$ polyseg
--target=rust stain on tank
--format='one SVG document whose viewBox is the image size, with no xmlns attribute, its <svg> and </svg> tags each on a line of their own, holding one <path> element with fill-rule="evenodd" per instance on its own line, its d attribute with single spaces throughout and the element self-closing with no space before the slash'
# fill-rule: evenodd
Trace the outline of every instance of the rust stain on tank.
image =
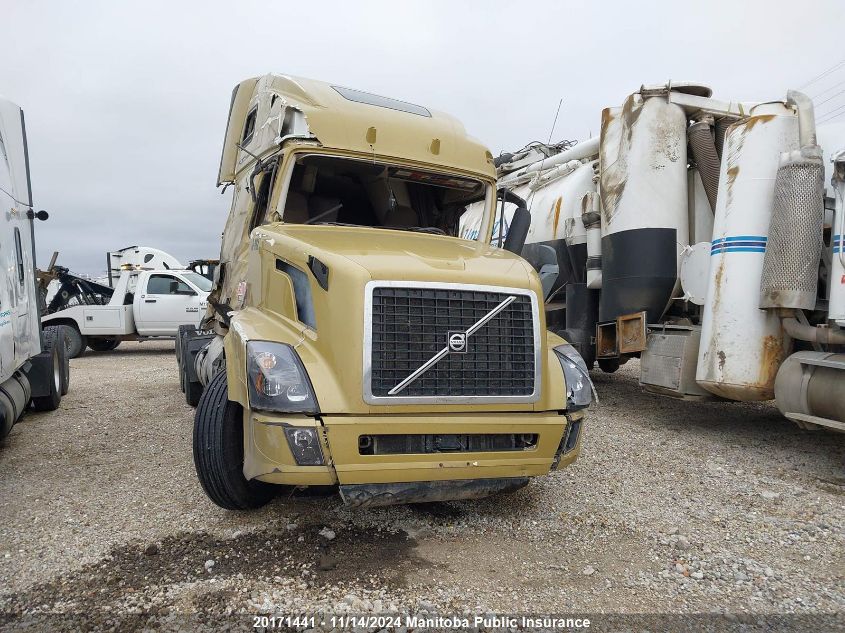
<svg viewBox="0 0 845 633">
<path fill-rule="evenodd" d="M 734 165 L 727 170 L 728 182 L 728 187 L 732 186 L 736 179 L 739 173 L 740 169 L 739 165 Z"/>
<path fill-rule="evenodd" d="M 726 262 L 725 253 L 721 253 L 717 255 L 719 262 L 719 266 L 715 278 L 715 282 L 713 306 L 713 311 L 715 311 L 719 306 L 721 298 L 721 292 L 724 281 L 725 268 Z"/>
<path fill-rule="evenodd" d="M 733 187 L 740 171 L 740 166 L 735 164 L 727 169 L 726 194 L 728 211 L 730 207 L 732 201 Z M 731 161 L 739 159 L 738 152 L 728 157 L 729 165 Z"/>
<path fill-rule="evenodd" d="M 611 112 L 611 108 L 605 108 L 602 110 L 601 121 L 600 134 L 600 138 L 603 138 L 606 134 L 608 125 L 613 121 L 614 117 Z"/>
<path fill-rule="evenodd" d="M 762 123 L 766 123 L 771 121 L 777 116 L 773 114 L 769 114 L 767 115 L 760 115 L 751 117 L 745 121 L 744 128 L 744 132 L 750 132 L 757 124 Z"/>
<path fill-rule="evenodd" d="M 553 226 L 553 235 L 557 238 L 557 232 L 560 212 L 562 201 L 562 197 L 558 197 L 555 202 L 553 206 L 554 213 Z"/>
<path fill-rule="evenodd" d="M 635 95 L 632 94 L 628 96 L 623 105 L 621 116 L 623 121 L 623 125 L 626 130 L 627 140 L 630 145 L 632 139 L 633 129 L 642 111 L 642 104 L 635 99 Z"/>
<path fill-rule="evenodd" d="M 759 370 L 759 376 L 758 380 L 754 385 L 768 390 L 773 388 L 775 379 L 779 368 L 785 355 L 784 342 L 782 338 L 772 335 L 768 335 L 763 340 Z"/>
</svg>

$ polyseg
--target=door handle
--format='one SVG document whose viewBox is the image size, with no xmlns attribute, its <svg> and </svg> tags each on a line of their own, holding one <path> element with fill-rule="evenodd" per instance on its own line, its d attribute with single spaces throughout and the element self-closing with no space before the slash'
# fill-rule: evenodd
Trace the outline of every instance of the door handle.
<svg viewBox="0 0 845 633">
<path fill-rule="evenodd" d="M 155 303 L 158 301 L 155 299 L 145 299 L 145 303 Z"/>
</svg>

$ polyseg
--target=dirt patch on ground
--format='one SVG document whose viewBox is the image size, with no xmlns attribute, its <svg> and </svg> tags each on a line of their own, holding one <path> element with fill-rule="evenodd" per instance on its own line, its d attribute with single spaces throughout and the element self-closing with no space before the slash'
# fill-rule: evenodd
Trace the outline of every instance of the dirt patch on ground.
<svg viewBox="0 0 845 633">
<path fill-rule="evenodd" d="M 681 403 L 643 393 L 637 383 L 637 363 L 630 362 L 613 375 L 593 372 L 601 403 L 591 409 L 585 423 L 583 454 L 571 468 L 538 479 L 515 493 L 483 500 L 355 510 L 344 506 L 337 496 L 280 497 L 256 512 L 230 514 L 209 503 L 197 482 L 191 455 L 192 409 L 183 403 L 171 344 L 125 344 L 111 354 L 87 354 L 72 361 L 72 387 L 59 412 L 28 415 L 0 448 L 0 609 L 16 628 L 164 629 L 219 624 L 224 614 L 291 613 L 318 610 L 336 613 L 422 610 L 492 612 L 827 614 L 845 610 L 843 480 L 845 435 L 803 431 L 782 418 L 772 403 Z M 244 615 L 237 628 L 252 627 Z"/>
</svg>

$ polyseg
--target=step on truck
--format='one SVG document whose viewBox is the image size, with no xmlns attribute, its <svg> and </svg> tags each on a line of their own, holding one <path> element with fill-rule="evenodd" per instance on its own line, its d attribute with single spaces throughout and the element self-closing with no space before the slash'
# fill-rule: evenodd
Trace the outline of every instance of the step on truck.
<svg viewBox="0 0 845 633">
<path fill-rule="evenodd" d="M 519 255 L 528 227 L 528 211 L 519 211 L 504 249 L 490 244 L 496 199 L 495 172 L 490 151 L 469 136 L 457 120 L 426 107 L 325 83 L 276 74 L 242 81 L 234 90 L 217 183 L 234 191 L 204 329 L 181 328 L 179 343 L 184 386 L 200 390 L 193 440 L 195 466 L 204 491 L 217 505 L 234 510 L 264 505 L 280 487 L 337 486 L 345 503 L 355 506 L 476 498 L 523 487 L 529 479 L 572 464 L 579 452 L 584 411 L 593 398 L 587 370 L 577 352 L 561 338 L 546 331 L 539 277 Z M 485 218 L 475 239 L 458 237 L 459 217 L 476 200 L 485 206 Z"/>
<path fill-rule="evenodd" d="M 0 259 L 4 271 L 0 279 L 0 440 L 4 439 L 29 406 L 40 411 L 56 410 L 69 386 L 69 367 L 63 328 L 53 326 L 41 328 L 35 276 L 34 221 L 47 219 L 46 212 L 33 210 L 32 195 L 24 114 L 16 104 L 0 97 L 0 203 L 4 212 L 0 216 Z"/>
<path fill-rule="evenodd" d="M 211 280 L 192 270 L 165 268 L 149 270 L 140 268 L 140 264 L 124 262 L 116 271 L 109 270 L 109 277 L 114 287 L 75 275 L 63 267 L 51 266 L 49 276 L 58 281 L 58 289 L 46 306 L 42 322 L 46 325 L 64 325 L 68 344 L 68 353 L 74 359 L 87 348 L 98 353 L 116 349 L 122 341 L 131 340 L 175 339 L 179 326 L 187 324 L 196 326 L 204 315 L 206 308 L 206 299 L 211 288 Z"/>
<path fill-rule="evenodd" d="M 527 199 L 533 219 L 524 254 L 547 280 L 548 325 L 575 344 L 591 369 L 595 361 L 603 371 L 612 372 L 630 358 L 640 358 L 640 383 L 647 392 L 689 400 L 757 401 L 774 399 L 784 416 L 805 428 L 845 431 L 845 206 L 845 128 L 841 125 L 817 125 L 812 100 L 796 90 L 770 102 L 748 103 L 713 96 L 710 88 L 699 84 L 674 82 L 666 85 L 643 86 L 595 119 L 601 136 L 571 146 L 534 144 L 497 159 L 504 226 L 519 206 L 514 200 Z M 472 234 L 483 221 L 484 208 L 477 204 L 463 218 L 462 232 Z"/>
</svg>

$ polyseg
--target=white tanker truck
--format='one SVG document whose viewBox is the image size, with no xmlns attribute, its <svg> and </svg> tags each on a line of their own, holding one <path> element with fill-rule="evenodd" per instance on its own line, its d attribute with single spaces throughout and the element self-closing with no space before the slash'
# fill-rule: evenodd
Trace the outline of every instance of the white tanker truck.
<svg viewBox="0 0 845 633">
<path fill-rule="evenodd" d="M 547 323 L 578 348 L 590 367 L 597 361 L 603 371 L 612 371 L 631 357 L 640 357 L 640 383 L 647 391 L 686 399 L 775 400 L 783 415 L 810 429 L 822 426 L 845 431 L 845 156 L 845 135 L 816 129 L 812 101 L 799 92 L 789 91 L 785 100 L 750 104 L 712 99 L 710 89 L 693 83 L 642 87 L 620 106 L 603 109 L 600 136 L 572 146 L 535 144 L 498 158 L 501 231 L 493 237 L 504 239 L 513 210 L 525 202 L 533 221 L 523 255 L 540 271 L 546 293 Z M 468 238 L 477 230 L 481 209 L 470 208 L 462 218 L 461 235 Z"/>
</svg>

